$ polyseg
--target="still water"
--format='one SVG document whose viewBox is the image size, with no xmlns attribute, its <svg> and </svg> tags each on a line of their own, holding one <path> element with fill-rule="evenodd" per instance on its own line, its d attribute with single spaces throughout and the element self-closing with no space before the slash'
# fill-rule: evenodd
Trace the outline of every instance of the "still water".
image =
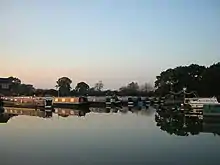
<svg viewBox="0 0 220 165">
<path fill-rule="evenodd" d="M 129 111 L 125 108 L 119 110 L 111 110 L 92 108 L 88 111 L 81 111 L 77 110 L 73 112 L 58 109 L 55 113 L 45 116 L 41 114 L 34 115 L 29 112 L 27 114 L 19 115 L 6 114 L 1 116 L 0 135 L 0 160 L 2 165 L 15 165 L 19 164 L 26 165 L 38 164 L 45 165 L 71 165 L 75 164 L 84 165 L 104 165 L 102 164 L 112 165 L 133 164 L 131 165 L 161 164 L 177 165 L 181 164 L 194 165 L 220 164 L 220 136 L 210 127 L 205 127 L 203 123 L 198 120 L 187 121 L 180 117 L 173 115 L 161 113 L 156 113 L 155 109 L 150 107 L 149 109 L 137 110 L 133 110 Z M 220 128 L 215 125 L 215 130 Z"/>
</svg>

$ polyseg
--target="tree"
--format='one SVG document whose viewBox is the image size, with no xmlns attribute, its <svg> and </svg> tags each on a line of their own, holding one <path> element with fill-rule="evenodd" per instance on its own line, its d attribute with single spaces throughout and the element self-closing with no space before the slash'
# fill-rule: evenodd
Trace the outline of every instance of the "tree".
<svg viewBox="0 0 220 165">
<path fill-rule="evenodd" d="M 63 77 L 59 78 L 57 82 L 55 83 L 57 83 L 56 88 L 58 88 L 59 94 L 61 96 L 68 96 L 70 94 L 71 86 L 72 81 L 67 77 Z"/>
<path fill-rule="evenodd" d="M 139 86 L 137 82 L 132 82 L 127 85 L 127 89 L 133 91 L 138 91 L 139 90 Z"/>
<path fill-rule="evenodd" d="M 201 90 L 201 83 L 203 78 L 203 74 L 206 69 L 204 66 L 200 66 L 195 64 L 194 64 L 187 66 L 183 66 L 177 67 L 173 69 L 168 69 L 165 71 L 161 72 L 160 76 L 157 76 L 156 79 L 155 83 L 156 93 L 163 96 L 167 94 L 172 91 L 173 92 L 178 92 L 182 90 L 185 86 L 189 91 L 196 91 L 199 93 Z"/>
<path fill-rule="evenodd" d="M 8 78 L 12 84 L 11 85 L 11 91 L 13 95 L 15 95 L 19 94 L 19 87 L 21 84 L 21 80 L 18 78 L 14 77 L 10 76 L 12 77 L 8 77 Z"/>
<path fill-rule="evenodd" d="M 147 83 L 143 84 L 140 88 L 140 91 L 144 92 L 148 92 L 153 91 L 153 88 L 151 84 Z"/>
<path fill-rule="evenodd" d="M 214 64 L 205 70 L 205 71 L 202 76 L 201 86 L 202 94 L 206 96 L 211 96 L 209 97 L 215 96 L 219 98 L 220 94 L 220 62 L 216 64 Z"/>
<path fill-rule="evenodd" d="M 37 96 L 44 96 L 45 94 L 45 90 L 41 89 L 36 89 L 34 94 Z"/>
<path fill-rule="evenodd" d="M 139 86 L 137 82 L 132 82 L 130 83 L 126 86 L 125 87 L 121 87 L 119 90 L 119 94 L 124 96 L 127 95 L 127 96 L 130 95 L 134 95 L 132 96 L 140 94 L 139 93 Z"/>
<path fill-rule="evenodd" d="M 102 81 L 100 81 L 96 83 L 94 87 L 94 90 L 99 91 L 101 91 L 103 89 L 104 85 Z"/>
<path fill-rule="evenodd" d="M 7 78 L 13 83 L 16 84 L 21 84 L 21 80 L 18 78 L 10 76 L 10 77 Z"/>
<path fill-rule="evenodd" d="M 144 83 L 146 84 L 141 85 L 139 88 L 140 95 L 145 96 L 152 96 L 154 93 L 154 89 L 152 85 L 148 83 Z"/>
<path fill-rule="evenodd" d="M 34 94 L 35 90 L 36 89 L 32 86 L 34 85 L 28 84 L 20 84 L 19 87 L 18 91 L 19 89 L 19 95 L 26 95 L 30 96 Z"/>
<path fill-rule="evenodd" d="M 89 86 L 89 85 L 84 82 L 80 82 L 76 85 L 75 89 L 77 93 L 78 91 L 78 93 L 83 95 L 87 94 L 90 87 Z"/>
</svg>

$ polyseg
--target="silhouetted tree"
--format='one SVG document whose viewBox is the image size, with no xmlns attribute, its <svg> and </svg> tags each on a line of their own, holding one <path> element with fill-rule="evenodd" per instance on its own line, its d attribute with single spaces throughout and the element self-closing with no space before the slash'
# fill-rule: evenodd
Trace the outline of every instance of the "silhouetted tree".
<svg viewBox="0 0 220 165">
<path fill-rule="evenodd" d="M 193 65 L 177 67 L 173 69 L 168 69 L 165 71 L 161 72 L 160 76 L 157 76 L 156 79 L 155 84 L 156 92 L 157 94 L 162 96 L 167 95 L 170 91 L 174 92 L 178 92 L 182 90 L 185 86 L 186 87 L 188 91 L 195 91 L 200 95 L 202 90 L 202 86 L 201 86 L 203 79 L 203 75 L 206 70 L 206 67 L 197 65 L 195 64 L 191 64 Z"/>
<path fill-rule="evenodd" d="M 151 84 L 147 83 L 144 84 L 139 87 L 139 88 L 140 91 L 144 92 L 148 92 L 153 91 L 153 88 Z"/>
<path fill-rule="evenodd" d="M 38 96 L 42 97 L 47 95 L 52 96 L 57 96 L 58 95 L 58 91 L 54 89 L 36 89 L 34 93 L 37 97 Z"/>
<path fill-rule="evenodd" d="M 220 95 L 220 62 L 216 64 L 214 64 L 205 70 L 205 71 L 202 76 L 203 76 L 202 81 L 201 85 L 200 83 L 202 94 L 206 96 L 215 96 L 219 97 Z"/>
<path fill-rule="evenodd" d="M 82 95 L 84 95 L 88 93 L 90 87 L 89 86 L 89 85 L 84 82 L 79 82 L 76 86 L 75 88 L 76 92 L 77 92 Z"/>
<path fill-rule="evenodd" d="M 41 96 L 41 97 L 45 95 L 45 90 L 41 89 L 36 89 L 34 93 L 36 96 Z"/>
<path fill-rule="evenodd" d="M 62 77 L 58 79 L 57 83 L 56 88 L 58 88 L 59 94 L 61 96 L 66 96 L 70 95 L 71 85 L 72 81 L 67 77 Z"/>
<path fill-rule="evenodd" d="M 23 95 L 32 96 L 34 94 L 35 90 L 36 89 L 32 86 L 34 85 L 28 84 L 20 84 L 19 87 L 18 91 L 19 89 L 19 95 Z"/>
<path fill-rule="evenodd" d="M 8 78 L 12 83 L 11 85 L 11 89 L 12 95 L 17 95 L 21 92 L 19 92 L 19 87 L 21 84 L 21 80 L 19 78 L 13 77 L 12 76 Z"/>
<path fill-rule="evenodd" d="M 139 86 L 137 82 L 133 82 L 129 83 L 126 87 L 123 87 L 119 88 L 119 93 L 120 95 L 135 96 L 139 94 Z"/>
</svg>

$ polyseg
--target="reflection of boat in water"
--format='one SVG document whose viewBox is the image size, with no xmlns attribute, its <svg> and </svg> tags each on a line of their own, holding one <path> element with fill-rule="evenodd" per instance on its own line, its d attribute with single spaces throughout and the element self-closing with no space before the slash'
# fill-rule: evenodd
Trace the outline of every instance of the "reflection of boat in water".
<svg viewBox="0 0 220 165">
<path fill-rule="evenodd" d="M 53 112 L 52 111 L 48 112 L 50 111 L 43 111 L 32 109 L 24 108 L 20 108 L 6 107 L 8 108 L 4 108 L 4 112 L 0 114 L 0 121 L 7 121 L 11 118 L 15 116 L 34 116 L 42 118 L 48 118 L 52 117 Z"/>
<path fill-rule="evenodd" d="M 55 108 L 55 114 L 58 114 L 58 116 L 66 117 L 71 116 L 77 116 L 81 117 L 79 116 L 84 116 L 91 111 L 88 109 L 74 109 L 60 108 Z"/>
<path fill-rule="evenodd" d="M 202 119 L 196 116 L 195 117 L 189 116 L 188 117 L 179 111 L 165 110 L 159 110 L 155 115 L 155 121 L 156 121 L 158 128 L 159 126 L 161 130 L 165 131 L 170 134 L 174 134 L 180 136 L 198 135 L 200 133 L 208 133 L 219 134 L 220 132 L 220 121 L 219 117 L 218 120 L 214 120 L 214 118 L 207 118 L 205 115 Z"/>
<path fill-rule="evenodd" d="M 122 102 L 116 95 L 111 97 L 106 97 L 105 104 L 106 102 L 106 106 L 107 108 L 116 107 L 121 107 L 122 106 Z"/>
<path fill-rule="evenodd" d="M 142 115 L 151 115 L 153 111 L 142 109 L 136 109 L 135 107 L 131 108 L 125 107 L 120 107 L 104 108 L 100 108 L 90 107 L 90 108 L 86 106 L 87 107 L 82 107 L 77 109 L 59 108 L 50 109 L 50 111 L 41 110 L 37 110 L 33 108 L 26 108 L 8 107 L 4 107 L 1 113 L 0 114 L 1 121 L 8 121 L 11 117 L 15 116 L 19 116 L 23 115 L 28 116 L 34 116 L 44 118 L 49 118 L 53 116 L 53 114 L 57 114 L 57 115 L 62 117 L 75 116 L 86 116 L 86 114 L 91 112 L 96 113 L 118 113 L 125 114 L 129 112 L 130 112 Z"/>
<path fill-rule="evenodd" d="M 111 108 L 102 108 L 91 107 L 88 109 L 92 112 L 97 113 L 110 113 Z"/>
<path fill-rule="evenodd" d="M 64 117 L 73 116 L 85 116 L 86 114 L 91 112 L 96 113 L 122 113 L 124 114 L 130 112 L 139 114 L 144 115 L 149 115 L 153 114 L 153 109 L 150 111 L 149 112 L 143 109 L 139 110 L 140 109 L 130 109 L 127 107 L 115 107 L 105 108 L 101 108 L 89 107 L 91 108 L 79 109 L 71 109 L 59 108 L 55 108 L 55 112 L 54 113 L 59 115 L 60 116 Z"/>
<path fill-rule="evenodd" d="M 23 108 L 18 108 L 6 107 L 8 108 L 4 108 L 4 113 L 7 114 L 23 115 L 30 116 L 35 116 L 42 117 L 44 118 L 48 116 L 48 114 L 52 114 L 52 111 L 48 112 L 50 111 L 42 111 L 33 109 Z"/>
</svg>

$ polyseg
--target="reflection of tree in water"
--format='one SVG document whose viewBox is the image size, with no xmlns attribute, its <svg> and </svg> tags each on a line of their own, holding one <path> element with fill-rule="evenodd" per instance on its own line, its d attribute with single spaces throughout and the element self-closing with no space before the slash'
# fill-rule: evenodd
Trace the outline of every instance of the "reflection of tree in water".
<svg viewBox="0 0 220 165">
<path fill-rule="evenodd" d="M 82 116 L 86 116 L 86 114 L 91 112 L 89 108 L 85 108 L 78 110 L 74 110 L 77 111 L 76 115 L 77 113 L 77 116 L 81 117 Z"/>
<path fill-rule="evenodd" d="M 58 116 L 66 118 L 66 117 L 73 116 L 78 116 L 79 117 L 84 116 L 91 111 L 88 109 L 74 110 L 68 109 L 66 110 L 64 109 L 63 108 L 61 113 L 58 112 Z M 74 112 L 74 115 L 69 112 L 72 111 Z"/>
<path fill-rule="evenodd" d="M 186 129 L 188 133 L 189 131 L 191 135 L 198 135 L 201 131 L 202 133 L 202 120 L 195 117 L 191 118 L 186 118 Z"/>
<path fill-rule="evenodd" d="M 45 118 L 51 118 L 53 116 L 53 112 L 52 111 L 50 112 L 45 112 Z"/>
<path fill-rule="evenodd" d="M 155 112 L 155 109 L 154 109 L 150 107 L 151 108 L 145 109 L 141 109 L 139 112 L 140 115 L 147 116 L 153 116 Z"/>
<path fill-rule="evenodd" d="M 18 115 L 9 114 L 0 114 L 0 123 L 7 123 L 11 117 L 12 118 L 13 116 L 17 116 Z"/>
<path fill-rule="evenodd" d="M 189 136 L 190 134 L 193 135 L 197 135 L 201 132 L 202 128 L 202 121 L 197 118 L 185 118 L 183 114 L 181 112 L 169 110 L 170 109 L 160 109 L 162 110 L 158 110 L 155 116 L 155 120 L 157 124 L 158 128 L 159 126 L 161 130 L 165 131 L 170 134 L 174 134 L 178 136 Z"/>
<path fill-rule="evenodd" d="M 111 109 L 112 114 L 113 113 L 117 113 L 120 109 L 119 107 L 115 107 Z"/>
<path fill-rule="evenodd" d="M 91 107 L 88 109 L 92 112 L 99 113 L 110 113 L 111 109 L 112 108 L 101 108 L 95 107 Z"/>
<path fill-rule="evenodd" d="M 99 108 L 95 107 L 91 107 L 89 108 L 91 112 L 100 113 L 116 113 L 127 114 L 129 112 L 137 114 L 149 116 L 153 114 L 154 114 L 155 111 L 152 109 L 144 107 L 138 108 L 140 107 L 129 107 L 117 106 L 113 106 L 111 107 Z"/>
<path fill-rule="evenodd" d="M 59 114 L 57 115 L 64 118 L 70 116 L 67 114 Z"/>
<path fill-rule="evenodd" d="M 16 116 L 30 116 L 44 118 L 51 118 L 53 114 L 53 111 L 52 110 L 48 111 L 49 110 L 45 111 L 32 109 L 27 109 L 23 108 L 25 109 L 19 109 L 9 110 L 11 111 L 7 110 L 4 110 L 4 113 L 1 114 L 2 117 L 13 116 L 11 117 Z"/>
<path fill-rule="evenodd" d="M 79 111 L 79 115 L 77 116 L 85 116 L 86 114 L 92 112 L 88 109 L 84 109 Z"/>
<path fill-rule="evenodd" d="M 124 107 L 123 107 L 119 110 L 121 114 L 127 114 L 128 112 L 127 106 L 126 108 Z"/>
<path fill-rule="evenodd" d="M 105 112 L 104 110 L 105 113 L 110 113 L 111 111 L 111 109 L 109 108 L 105 108 Z"/>
</svg>

